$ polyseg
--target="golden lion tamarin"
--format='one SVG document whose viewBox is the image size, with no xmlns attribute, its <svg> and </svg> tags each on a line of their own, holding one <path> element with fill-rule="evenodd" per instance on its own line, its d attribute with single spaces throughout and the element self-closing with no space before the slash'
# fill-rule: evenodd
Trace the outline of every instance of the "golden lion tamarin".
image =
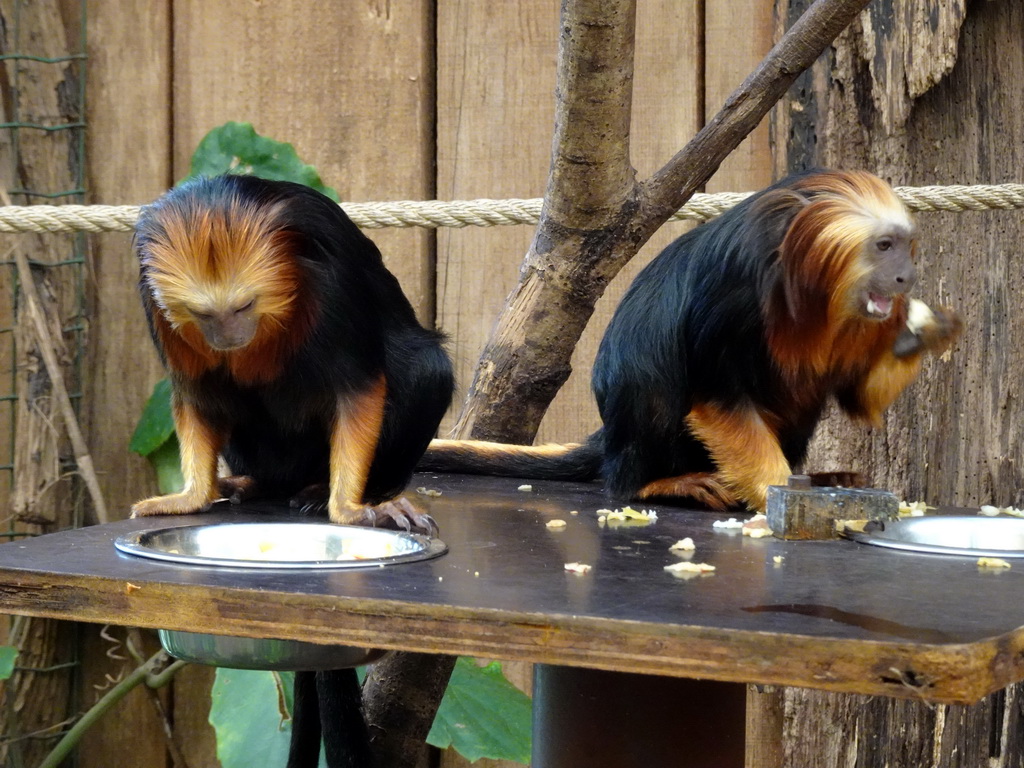
<svg viewBox="0 0 1024 768">
<path fill-rule="evenodd" d="M 769 484 L 784 484 L 794 465 L 801 462 L 828 400 L 834 397 L 849 415 L 877 425 L 884 411 L 918 373 L 924 353 L 944 351 L 956 336 L 961 323 L 951 310 L 934 310 L 906 297 L 917 279 L 912 261 L 918 231 L 906 209 L 888 184 L 866 172 L 818 171 L 793 176 L 775 184 L 673 242 L 639 274 L 620 303 L 606 331 L 595 360 L 592 381 L 603 426 L 582 445 L 527 447 L 469 441 L 434 441 L 420 466 L 427 469 L 492 473 L 534 478 L 591 479 L 601 475 L 611 496 L 625 498 L 684 498 L 719 509 L 741 503 L 761 511 Z"/>
</svg>

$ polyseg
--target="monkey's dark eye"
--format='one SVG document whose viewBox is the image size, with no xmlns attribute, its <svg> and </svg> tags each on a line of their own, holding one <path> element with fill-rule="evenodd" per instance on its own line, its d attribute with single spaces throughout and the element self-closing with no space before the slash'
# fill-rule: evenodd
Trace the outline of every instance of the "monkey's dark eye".
<svg viewBox="0 0 1024 768">
<path fill-rule="evenodd" d="M 247 311 L 253 308 L 255 303 L 255 299 L 253 299 L 244 305 L 234 310 L 234 313 L 237 314 Z"/>
<path fill-rule="evenodd" d="M 198 320 L 208 320 L 212 318 L 212 314 L 203 312 L 193 311 L 192 313 L 194 317 Z"/>
<path fill-rule="evenodd" d="M 876 242 L 876 246 L 877 250 L 883 252 L 891 250 L 894 244 L 892 240 L 888 238 L 884 238 Z"/>
</svg>

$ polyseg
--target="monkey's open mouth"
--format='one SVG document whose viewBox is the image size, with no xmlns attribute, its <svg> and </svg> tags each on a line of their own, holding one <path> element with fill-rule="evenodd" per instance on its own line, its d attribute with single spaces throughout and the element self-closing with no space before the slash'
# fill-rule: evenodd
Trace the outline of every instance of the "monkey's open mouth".
<svg viewBox="0 0 1024 768">
<path fill-rule="evenodd" d="M 872 292 L 868 292 L 864 306 L 865 314 L 873 318 L 884 319 L 890 315 L 893 305 L 893 298 Z"/>
</svg>

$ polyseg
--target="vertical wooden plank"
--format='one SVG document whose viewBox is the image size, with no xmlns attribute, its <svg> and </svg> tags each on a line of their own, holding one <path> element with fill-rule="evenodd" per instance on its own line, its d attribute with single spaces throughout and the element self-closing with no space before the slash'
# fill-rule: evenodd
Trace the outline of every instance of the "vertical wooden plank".
<svg viewBox="0 0 1024 768">
<path fill-rule="evenodd" d="M 118 0 L 114 2 L 90 2 L 88 10 L 88 80 L 87 185 L 89 203 L 120 204 L 149 202 L 171 183 L 169 146 L 170 58 L 170 8 L 168 0 Z M 92 308 L 89 333 L 86 404 L 89 440 L 107 503 L 113 517 L 127 516 L 130 503 L 153 492 L 152 473 L 144 460 L 128 452 L 127 446 L 143 406 L 155 381 L 162 375 L 137 294 L 138 267 L 131 254 L 129 234 L 106 234 L 93 239 L 91 258 Z M 136 19 L 136 24 L 125 25 L 125 18 Z"/>
<path fill-rule="evenodd" d="M 710 120 L 722 106 L 727 98 L 755 68 L 771 48 L 773 40 L 773 0 L 711 0 L 705 3 L 705 119 Z M 768 185 L 772 180 L 772 161 L 769 139 L 770 117 L 766 117 L 759 125 L 724 162 L 706 186 L 708 192 L 734 192 L 756 190 Z"/>
<path fill-rule="evenodd" d="M 438 5 L 437 94 L 437 191 L 440 199 L 538 197 L 543 194 L 549 161 L 554 114 L 554 89 L 558 4 L 540 0 L 526 0 L 516 3 L 481 3 L 470 0 L 439 0 Z M 520 262 L 532 239 L 532 226 L 439 230 L 438 235 L 438 325 L 450 335 L 457 380 L 455 412 L 466 395 L 483 345 L 510 289 L 515 285 Z M 442 427 L 442 431 L 454 423 L 453 418 Z"/>
<path fill-rule="evenodd" d="M 89 0 L 87 6 L 88 84 L 87 180 L 88 202 L 110 204 L 142 203 L 150 200 L 171 183 L 169 142 L 170 66 L 170 1 L 164 0 Z M 91 304 L 83 411 L 86 431 L 107 503 L 113 517 L 127 516 L 129 503 L 154 491 L 152 473 L 145 461 L 127 451 L 130 437 L 152 385 L 163 374 L 151 343 L 136 289 L 138 269 L 131 255 L 129 235 L 109 234 L 93 238 L 89 279 Z M 166 755 L 161 729 L 144 692 L 138 691 L 88 733 L 77 752 L 80 768 L 110 766 L 112 761 L 126 768 L 151 768 L 165 765 Z M 108 643 L 99 639 L 97 626 L 82 628 L 82 709 L 88 708 L 98 696 L 95 686 L 109 687 L 106 675 L 117 677 L 125 663 L 107 657 Z"/>
<path fill-rule="evenodd" d="M 433 4 L 424 0 L 362 0 L 358 2 L 290 4 L 233 0 L 212 4 L 198 0 L 180 0 L 175 4 L 174 167 L 176 179 L 186 175 L 192 151 L 207 131 L 230 120 L 252 122 L 259 133 L 293 144 L 304 161 L 312 164 L 344 200 L 428 199 L 433 196 Z M 423 320 L 433 322 L 433 233 L 419 228 L 369 231 Z"/>
</svg>

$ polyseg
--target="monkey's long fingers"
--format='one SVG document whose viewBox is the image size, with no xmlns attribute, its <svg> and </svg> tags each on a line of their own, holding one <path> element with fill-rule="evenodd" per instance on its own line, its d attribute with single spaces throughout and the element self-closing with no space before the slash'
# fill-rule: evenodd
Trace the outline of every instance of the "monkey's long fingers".
<svg viewBox="0 0 1024 768">
<path fill-rule="evenodd" d="M 364 523 L 376 527 L 387 528 L 422 534 L 429 536 L 436 536 L 439 532 L 439 528 L 431 516 L 417 508 L 414 504 L 405 497 L 398 497 L 372 507 L 366 507 L 364 514 Z"/>
<path fill-rule="evenodd" d="M 299 509 L 302 514 L 308 515 L 322 512 L 328 506 L 329 488 L 326 483 L 318 483 L 307 486 L 294 495 L 289 501 L 289 506 L 294 509 Z"/>
</svg>

